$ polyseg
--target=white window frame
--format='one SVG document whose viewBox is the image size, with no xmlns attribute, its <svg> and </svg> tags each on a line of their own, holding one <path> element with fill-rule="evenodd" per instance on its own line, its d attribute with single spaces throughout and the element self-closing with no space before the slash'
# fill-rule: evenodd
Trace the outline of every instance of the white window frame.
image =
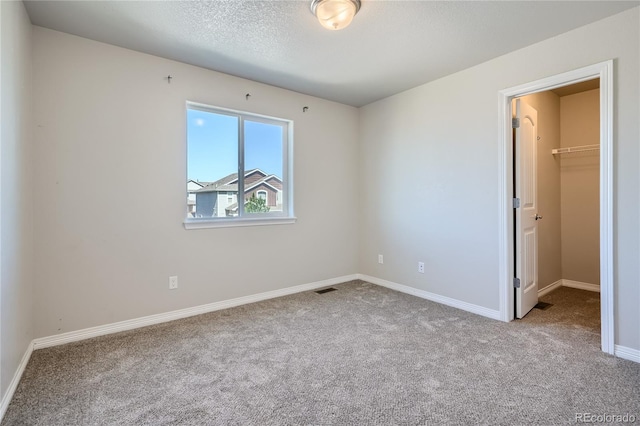
<svg viewBox="0 0 640 426">
<path fill-rule="evenodd" d="M 268 206 L 268 192 L 265 190 L 257 190 L 256 192 L 256 196 L 259 200 L 260 196 L 260 194 L 264 194 L 264 199 Z"/>
<path fill-rule="evenodd" d="M 238 202 L 238 217 L 216 217 L 194 218 L 188 217 L 188 209 L 185 205 L 184 223 L 185 229 L 202 229 L 207 228 L 286 224 L 295 223 L 296 219 L 293 209 L 293 121 L 280 118 L 229 109 L 188 101 L 185 110 L 185 142 L 188 150 L 188 140 L 186 118 L 189 110 L 197 110 L 215 114 L 232 116 L 238 118 L 238 190 L 237 198 Z M 282 152 L 283 156 L 283 172 L 282 181 L 284 194 L 282 211 L 277 211 L 261 213 L 251 213 L 249 217 L 244 215 L 244 176 L 245 172 L 244 161 L 244 124 L 245 120 L 267 124 L 281 126 L 283 130 Z M 188 156 L 186 160 L 187 164 L 185 171 L 188 172 Z"/>
</svg>

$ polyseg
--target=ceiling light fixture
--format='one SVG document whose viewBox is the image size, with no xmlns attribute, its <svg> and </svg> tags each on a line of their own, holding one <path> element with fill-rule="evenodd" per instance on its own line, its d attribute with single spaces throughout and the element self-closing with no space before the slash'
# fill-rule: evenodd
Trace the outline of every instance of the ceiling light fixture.
<svg viewBox="0 0 640 426">
<path fill-rule="evenodd" d="M 360 0 L 312 0 L 310 7 L 311 11 L 318 19 L 321 25 L 326 28 L 332 30 L 339 30 L 348 26 L 351 22 L 359 10 L 361 5 Z"/>
</svg>

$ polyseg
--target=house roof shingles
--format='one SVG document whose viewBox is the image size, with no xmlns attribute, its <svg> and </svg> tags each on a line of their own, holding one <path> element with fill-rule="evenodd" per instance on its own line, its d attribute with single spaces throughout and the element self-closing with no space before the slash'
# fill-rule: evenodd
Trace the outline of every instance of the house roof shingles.
<svg viewBox="0 0 640 426">
<path fill-rule="evenodd" d="M 208 183 L 203 188 L 193 191 L 197 193 L 214 192 L 238 192 L 238 186 L 236 182 L 238 179 L 238 173 L 233 173 L 222 178 L 214 182 Z M 253 169 L 245 172 L 245 177 L 257 172 L 261 173 L 263 177 L 252 183 L 245 190 L 245 192 L 258 186 L 263 183 L 273 187 L 268 181 L 274 179 L 281 183 L 281 179 L 275 175 L 267 175 L 259 169 Z M 203 182 L 199 183 L 203 185 Z"/>
</svg>

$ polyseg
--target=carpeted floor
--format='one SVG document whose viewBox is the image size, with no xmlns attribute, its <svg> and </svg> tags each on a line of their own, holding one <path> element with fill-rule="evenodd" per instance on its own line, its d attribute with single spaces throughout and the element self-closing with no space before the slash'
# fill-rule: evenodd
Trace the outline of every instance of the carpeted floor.
<svg viewBox="0 0 640 426">
<path fill-rule="evenodd" d="M 640 420 L 640 364 L 608 356 L 599 351 L 599 327 L 569 320 L 579 314 L 559 314 L 559 300 L 573 297 L 563 289 L 542 299 L 555 305 L 544 311 L 534 311 L 522 321 L 503 323 L 359 281 L 336 285 L 337 290 L 320 295 L 308 292 L 131 331 L 34 352 L 1 425 L 272 425 L 505 424 L 573 424 L 578 413 L 635 415 Z M 543 319 L 558 314 L 554 321 Z"/>
<path fill-rule="evenodd" d="M 534 325 L 545 325 L 545 324 L 568 327 L 585 331 L 590 331 L 597 335 L 597 339 L 584 344 L 594 345 L 600 346 L 600 293 L 566 287 L 561 287 L 538 299 L 540 302 L 551 303 L 550 307 L 544 310 L 534 309 L 520 321 Z"/>
</svg>

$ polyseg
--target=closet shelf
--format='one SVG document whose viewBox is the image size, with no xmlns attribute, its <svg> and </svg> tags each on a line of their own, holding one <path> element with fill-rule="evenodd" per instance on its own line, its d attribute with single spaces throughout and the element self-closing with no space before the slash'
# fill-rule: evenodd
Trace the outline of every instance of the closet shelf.
<svg viewBox="0 0 640 426">
<path fill-rule="evenodd" d="M 600 144 L 594 144 L 592 145 L 575 146 L 571 147 L 561 148 L 552 149 L 552 155 L 563 154 L 593 151 L 600 151 Z"/>
</svg>

